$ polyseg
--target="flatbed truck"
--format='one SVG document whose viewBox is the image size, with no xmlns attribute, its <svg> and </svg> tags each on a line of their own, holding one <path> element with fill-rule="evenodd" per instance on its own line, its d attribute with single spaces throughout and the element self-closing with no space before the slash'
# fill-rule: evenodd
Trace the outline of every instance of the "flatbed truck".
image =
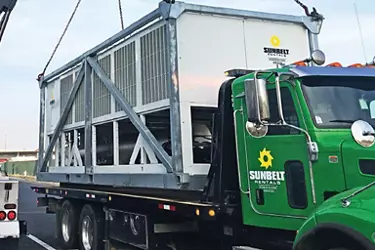
<svg viewBox="0 0 375 250">
<path fill-rule="evenodd" d="M 31 188 L 40 195 L 37 205 L 56 215 L 56 237 L 69 249 L 99 250 L 124 249 L 124 244 L 139 249 L 226 249 L 279 249 L 284 247 L 295 250 L 374 250 L 374 147 L 375 70 L 369 65 L 355 64 L 345 67 L 336 62 L 325 65 L 325 54 L 319 50 L 317 36 L 324 18 L 315 11 L 305 18 L 187 4 L 178 2 L 168 4 L 164 2 L 154 11 L 98 46 L 46 76 L 41 76 L 39 161 L 37 180 L 57 182 L 59 186 L 36 185 Z M 245 67 L 226 71 L 233 64 Z"/>
</svg>

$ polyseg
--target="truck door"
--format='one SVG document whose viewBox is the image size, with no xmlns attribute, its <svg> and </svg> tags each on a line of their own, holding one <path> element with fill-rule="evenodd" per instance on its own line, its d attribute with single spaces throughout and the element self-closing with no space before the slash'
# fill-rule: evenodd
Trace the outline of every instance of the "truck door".
<svg viewBox="0 0 375 250">
<path fill-rule="evenodd" d="M 304 216 L 308 214 L 311 207 L 312 198 L 310 181 L 309 168 L 309 163 L 306 137 L 303 133 L 293 128 L 281 126 L 269 126 L 267 135 L 261 138 L 256 138 L 252 136 L 245 130 L 245 141 L 249 187 L 251 207 L 256 213 L 273 214 L 284 216 Z M 281 91 L 283 111 L 286 122 L 293 125 L 301 128 L 305 128 L 301 111 L 297 97 L 293 86 L 290 84 L 281 83 Z M 276 92 L 274 85 L 269 84 L 268 89 L 271 116 L 271 120 L 276 122 L 278 115 Z M 246 114 L 243 115 L 245 124 L 247 120 Z"/>
</svg>

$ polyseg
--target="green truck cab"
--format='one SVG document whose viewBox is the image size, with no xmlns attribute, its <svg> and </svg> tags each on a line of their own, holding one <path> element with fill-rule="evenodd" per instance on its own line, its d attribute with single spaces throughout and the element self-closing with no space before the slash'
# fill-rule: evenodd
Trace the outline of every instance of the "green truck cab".
<svg viewBox="0 0 375 250">
<path fill-rule="evenodd" d="M 375 118 L 375 69 L 365 66 L 342 67 L 337 63 L 326 66 L 300 66 L 301 62 L 295 64 L 269 70 L 249 72 L 236 77 L 232 84 L 232 96 L 238 167 L 241 196 L 243 224 L 250 226 L 298 231 L 293 247 L 295 250 L 340 249 L 373 249 L 375 245 L 375 188 L 371 187 L 375 176 L 374 132 Z M 324 54 L 317 50 L 308 61 L 321 65 L 325 62 Z"/>
</svg>

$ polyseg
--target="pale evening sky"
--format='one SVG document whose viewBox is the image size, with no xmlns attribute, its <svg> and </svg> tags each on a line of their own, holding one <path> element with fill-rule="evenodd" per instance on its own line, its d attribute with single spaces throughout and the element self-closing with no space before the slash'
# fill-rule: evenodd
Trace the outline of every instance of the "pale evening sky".
<svg viewBox="0 0 375 250">
<path fill-rule="evenodd" d="M 39 89 L 36 80 L 36 75 L 42 70 L 56 43 L 76 3 L 76 0 L 18 0 L 18 4 L 12 15 L 3 40 L 0 46 L 0 150 L 5 148 L 10 149 L 36 149 L 38 141 L 39 100 Z M 321 49 L 326 53 L 327 62 L 338 61 L 347 64 L 365 61 L 361 43 L 353 3 L 357 4 L 368 61 L 375 55 L 375 34 L 371 27 L 375 21 L 375 0 L 303 0 L 309 7 L 314 6 L 326 17 L 319 40 Z M 74 20 L 49 68 L 48 73 L 121 30 L 117 5 L 117 0 L 83 0 Z M 303 15 L 302 9 L 291 0 L 185 0 L 185 2 L 277 13 Z M 128 25 L 157 7 L 159 0 L 122 0 L 125 24 Z"/>
</svg>

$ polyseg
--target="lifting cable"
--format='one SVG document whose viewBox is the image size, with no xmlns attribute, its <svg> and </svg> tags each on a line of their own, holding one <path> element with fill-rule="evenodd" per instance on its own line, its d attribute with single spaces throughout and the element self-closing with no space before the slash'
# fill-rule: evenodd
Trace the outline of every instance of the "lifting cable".
<svg viewBox="0 0 375 250">
<path fill-rule="evenodd" d="M 64 29 L 62 34 L 56 46 L 53 51 L 51 56 L 48 61 L 45 67 L 44 68 L 43 72 L 38 75 L 38 79 L 36 80 L 40 81 L 41 77 L 43 77 L 48 67 L 59 47 L 64 36 L 65 36 L 66 32 L 70 25 L 77 10 L 81 2 L 81 0 L 78 0 L 78 1 L 68 22 Z"/>
<path fill-rule="evenodd" d="M 120 19 L 122 30 L 124 29 L 123 13 L 121 2 L 121 0 L 118 0 L 118 4 L 119 8 Z"/>
<path fill-rule="evenodd" d="M 0 41 L 1 41 L 5 31 L 5 29 L 8 23 L 10 15 L 17 2 L 17 0 L 8 0 L 6 1 L 2 1 L 2 3 L 0 3 L 0 19 L 1 17 L 0 24 Z"/>
<path fill-rule="evenodd" d="M 310 14 L 308 7 L 299 0 L 294 0 L 296 3 L 304 9 L 306 16 L 313 18 L 314 21 L 321 21 L 325 18 L 322 15 L 317 12 L 316 8 L 312 7 L 313 10 Z"/>
<path fill-rule="evenodd" d="M 309 12 L 308 7 L 298 0 L 294 0 L 296 3 L 304 9 L 306 16 L 310 16 L 311 14 Z"/>
</svg>

